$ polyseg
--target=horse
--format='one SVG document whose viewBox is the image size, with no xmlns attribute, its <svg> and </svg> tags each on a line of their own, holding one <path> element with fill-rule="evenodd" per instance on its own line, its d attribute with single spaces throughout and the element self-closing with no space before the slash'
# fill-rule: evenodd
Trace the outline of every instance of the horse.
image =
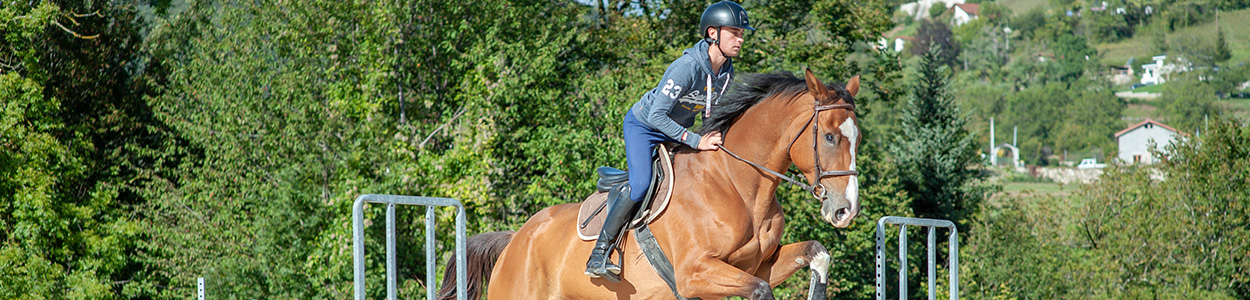
<svg viewBox="0 0 1250 300">
<path fill-rule="evenodd" d="M 823 299 L 826 294 L 830 256 L 820 241 L 809 241 L 780 245 L 786 221 L 775 191 L 783 179 L 803 186 L 822 204 L 821 218 L 838 228 L 846 228 L 859 213 L 856 151 L 861 138 L 853 100 L 859 89 L 859 76 L 852 77 L 846 84 L 825 85 L 808 69 L 802 79 L 788 73 L 749 74 L 716 106 L 703 131 L 721 131 L 725 135 L 719 151 L 700 151 L 684 148 L 673 156 L 674 183 L 671 204 L 649 225 L 671 262 L 676 279 L 674 292 L 644 258 L 633 233 L 626 234 L 620 241 L 622 270 L 619 282 L 587 277 L 583 272 L 594 241 L 583 241 L 576 233 L 579 202 L 550 206 L 531 216 L 518 230 L 482 234 L 490 238 L 468 239 L 468 299 L 478 299 L 482 280 L 487 280 L 487 299 L 673 299 L 677 297 L 715 299 L 736 296 L 752 299 L 775 299 L 771 289 L 806 266 L 812 270 L 810 299 Z M 455 299 L 453 261 L 448 262 L 440 296 L 444 299 Z M 792 164 L 796 165 L 807 184 L 784 176 Z"/>
</svg>

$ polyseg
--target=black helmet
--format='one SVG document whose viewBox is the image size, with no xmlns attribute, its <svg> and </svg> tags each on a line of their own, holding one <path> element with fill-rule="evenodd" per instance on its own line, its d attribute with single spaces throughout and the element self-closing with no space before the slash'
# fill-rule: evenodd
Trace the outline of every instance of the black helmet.
<svg viewBox="0 0 1250 300">
<path fill-rule="evenodd" d="M 751 27 L 749 21 L 747 13 L 739 4 L 728 1 L 723 1 L 711 5 L 703 12 L 700 23 L 700 29 L 701 35 L 705 38 L 710 38 L 707 33 L 708 27 L 717 27 L 726 26 L 740 28 L 754 31 L 756 29 Z"/>
</svg>

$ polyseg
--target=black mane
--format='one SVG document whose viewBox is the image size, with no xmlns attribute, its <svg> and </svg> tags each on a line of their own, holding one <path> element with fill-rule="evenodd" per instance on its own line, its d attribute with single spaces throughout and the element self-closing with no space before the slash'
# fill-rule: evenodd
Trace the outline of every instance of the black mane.
<svg viewBox="0 0 1250 300">
<path fill-rule="evenodd" d="M 788 99 L 793 99 L 795 95 L 808 91 L 805 79 L 797 77 L 791 73 L 785 72 L 777 72 L 775 73 L 758 73 L 744 74 L 736 80 L 728 94 L 724 95 L 719 102 L 713 105 L 710 118 L 705 121 L 702 127 L 701 134 L 716 131 L 724 133 L 733 125 L 746 110 L 764 100 L 774 96 L 783 96 Z M 826 87 L 839 98 L 853 105 L 853 99 L 842 83 L 825 83 Z"/>
</svg>

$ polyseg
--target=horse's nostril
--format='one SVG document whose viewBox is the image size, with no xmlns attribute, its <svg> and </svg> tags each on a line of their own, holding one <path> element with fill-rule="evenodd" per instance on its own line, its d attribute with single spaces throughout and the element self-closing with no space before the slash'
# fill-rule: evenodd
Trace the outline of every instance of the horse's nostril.
<svg viewBox="0 0 1250 300">
<path fill-rule="evenodd" d="M 835 220 L 843 220 L 848 214 L 848 210 L 845 208 L 839 208 L 835 213 Z"/>
</svg>

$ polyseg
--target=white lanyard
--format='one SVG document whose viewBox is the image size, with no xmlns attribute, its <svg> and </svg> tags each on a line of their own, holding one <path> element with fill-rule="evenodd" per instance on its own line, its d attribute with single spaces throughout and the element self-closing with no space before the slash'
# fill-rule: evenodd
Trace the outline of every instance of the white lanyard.
<svg viewBox="0 0 1250 300">
<path fill-rule="evenodd" d="M 706 95 L 705 100 L 705 107 L 704 118 L 710 117 L 710 114 L 713 103 L 712 101 L 713 85 L 712 76 L 710 73 L 707 77 L 705 88 Z M 722 93 L 724 93 L 727 86 L 730 81 L 730 76 L 726 76 L 726 80 L 721 89 Z M 717 97 L 717 102 L 719 102 L 719 97 Z"/>
</svg>

